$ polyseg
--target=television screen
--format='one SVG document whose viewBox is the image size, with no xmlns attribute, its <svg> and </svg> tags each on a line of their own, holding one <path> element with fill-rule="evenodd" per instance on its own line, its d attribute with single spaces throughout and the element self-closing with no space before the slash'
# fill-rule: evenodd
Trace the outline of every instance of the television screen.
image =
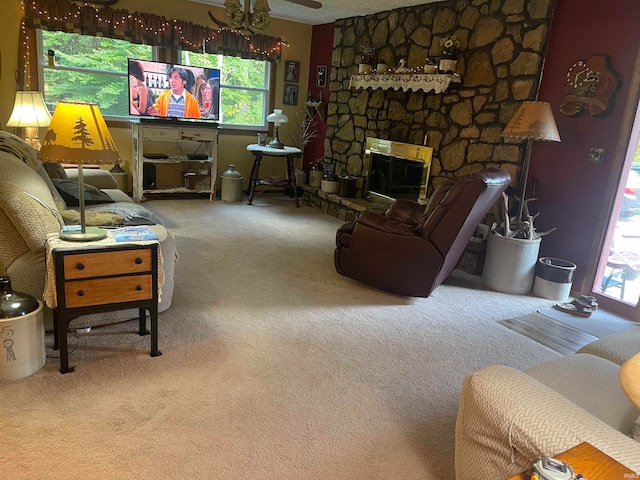
<svg viewBox="0 0 640 480">
<path fill-rule="evenodd" d="M 158 117 L 176 119 L 199 119 L 217 121 L 219 117 L 220 107 L 220 70 L 216 69 L 181 65 L 142 60 L 128 59 L 128 66 L 130 115 L 145 117 Z"/>
</svg>

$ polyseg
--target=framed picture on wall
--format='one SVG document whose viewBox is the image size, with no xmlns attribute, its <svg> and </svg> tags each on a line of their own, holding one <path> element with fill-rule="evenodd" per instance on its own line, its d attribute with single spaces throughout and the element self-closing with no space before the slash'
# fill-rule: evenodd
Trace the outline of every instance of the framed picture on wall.
<svg viewBox="0 0 640 480">
<path fill-rule="evenodd" d="M 285 84 L 284 88 L 283 105 L 298 105 L 298 86 L 296 85 Z"/>
<path fill-rule="evenodd" d="M 317 68 L 316 87 L 321 88 L 322 88 L 326 87 L 327 83 L 327 65 L 317 66 Z"/>
<path fill-rule="evenodd" d="M 293 82 L 297 83 L 299 80 L 300 67 L 300 63 L 295 61 L 285 61 L 285 82 Z"/>
</svg>

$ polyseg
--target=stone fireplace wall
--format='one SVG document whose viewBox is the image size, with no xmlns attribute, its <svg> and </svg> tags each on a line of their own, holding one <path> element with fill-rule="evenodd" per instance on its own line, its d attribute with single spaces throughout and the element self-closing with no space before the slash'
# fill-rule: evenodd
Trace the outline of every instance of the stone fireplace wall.
<svg viewBox="0 0 640 480">
<path fill-rule="evenodd" d="M 541 75 L 553 8 L 553 0 L 451 0 L 446 2 L 410 7 L 367 16 L 339 20 L 335 23 L 331 78 L 325 144 L 325 162 L 334 165 L 336 173 L 353 175 L 361 179 L 364 174 L 362 162 L 366 137 L 373 137 L 422 145 L 425 133 L 434 152 L 428 194 L 447 177 L 458 176 L 496 166 L 507 169 L 515 179 L 524 154 L 525 144 L 502 138 L 500 134 L 523 100 L 536 100 Z M 406 59 L 410 67 L 423 66 L 427 57 L 437 59 L 442 53 L 441 38 L 455 34 L 461 43 L 458 71 L 463 79 L 461 84 L 453 84 L 442 94 L 375 89 L 349 90 L 349 76 L 358 73 L 359 49 L 364 43 L 376 47 L 377 57 L 393 67 L 402 59 Z"/>
</svg>

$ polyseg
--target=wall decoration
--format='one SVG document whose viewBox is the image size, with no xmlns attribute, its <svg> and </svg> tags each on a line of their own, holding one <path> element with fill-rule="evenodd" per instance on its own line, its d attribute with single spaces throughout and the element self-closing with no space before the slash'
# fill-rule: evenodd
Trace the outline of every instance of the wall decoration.
<svg viewBox="0 0 640 480">
<path fill-rule="evenodd" d="M 603 165 L 604 161 L 605 149 L 595 147 L 591 147 L 589 152 L 588 161 L 591 163 Z"/>
<path fill-rule="evenodd" d="M 297 83 L 299 80 L 300 67 L 300 63 L 295 61 L 285 61 L 285 82 L 293 82 Z"/>
<path fill-rule="evenodd" d="M 317 66 L 316 87 L 321 88 L 325 88 L 327 84 L 327 65 Z"/>
<path fill-rule="evenodd" d="M 298 101 L 298 85 L 293 85 L 285 84 L 284 89 L 283 105 L 297 105 Z"/>
<path fill-rule="evenodd" d="M 585 60 L 578 60 L 568 69 L 566 95 L 560 106 L 560 111 L 568 116 L 579 116 L 585 111 L 593 116 L 604 117 L 613 111 L 615 94 L 619 84 L 619 74 L 611 68 L 609 56 L 603 55 L 594 55 Z"/>
</svg>

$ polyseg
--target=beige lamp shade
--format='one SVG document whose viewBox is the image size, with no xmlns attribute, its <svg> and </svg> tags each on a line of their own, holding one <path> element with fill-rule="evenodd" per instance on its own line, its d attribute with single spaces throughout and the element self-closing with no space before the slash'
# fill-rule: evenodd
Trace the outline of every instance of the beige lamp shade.
<svg viewBox="0 0 640 480">
<path fill-rule="evenodd" d="M 640 352 L 633 357 L 625 362 L 621 367 L 619 373 L 619 378 L 622 388 L 633 403 L 640 409 Z"/>
<path fill-rule="evenodd" d="M 561 141 L 549 102 L 527 101 L 522 104 L 504 130 L 501 135 L 507 137 L 548 141 Z"/>
<path fill-rule="evenodd" d="M 51 116 L 45 104 L 42 94 L 38 91 L 17 91 L 13 110 L 6 126 L 15 127 L 45 127 L 49 126 L 51 120 Z"/>
<path fill-rule="evenodd" d="M 112 137 L 97 105 L 90 103 L 65 102 L 61 101 L 57 105 L 45 136 L 38 157 L 45 162 L 79 164 L 116 164 L 122 162 Z"/>
</svg>

